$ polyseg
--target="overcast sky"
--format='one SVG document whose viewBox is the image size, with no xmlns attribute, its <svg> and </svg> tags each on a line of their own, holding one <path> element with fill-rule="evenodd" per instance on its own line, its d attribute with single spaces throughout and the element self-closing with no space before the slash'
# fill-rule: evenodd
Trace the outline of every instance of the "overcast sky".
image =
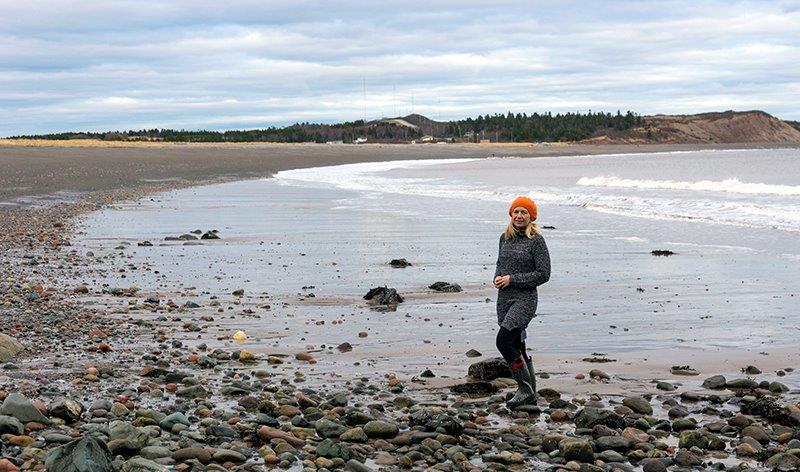
<svg viewBox="0 0 800 472">
<path fill-rule="evenodd" d="M 115 130 L 161 127 L 196 129 L 237 129 L 289 124 L 298 121 L 328 122 L 419 113 L 441 120 L 499 112 L 630 110 L 645 114 L 761 109 L 785 119 L 800 119 L 800 1 L 549 1 L 387 1 L 353 2 L 309 1 L 170 1 L 148 0 L 122 1 L 0 0 L 0 136 L 74 130 Z"/>
</svg>

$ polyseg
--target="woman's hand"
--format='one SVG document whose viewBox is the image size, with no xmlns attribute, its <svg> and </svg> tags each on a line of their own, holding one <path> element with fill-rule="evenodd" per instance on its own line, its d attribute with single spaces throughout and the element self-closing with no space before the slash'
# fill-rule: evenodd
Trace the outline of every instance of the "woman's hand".
<svg viewBox="0 0 800 472">
<path fill-rule="evenodd" d="M 499 276 L 495 277 L 494 282 L 494 287 L 498 289 L 507 288 L 510 284 L 510 278 L 509 274 L 504 276 Z"/>
</svg>

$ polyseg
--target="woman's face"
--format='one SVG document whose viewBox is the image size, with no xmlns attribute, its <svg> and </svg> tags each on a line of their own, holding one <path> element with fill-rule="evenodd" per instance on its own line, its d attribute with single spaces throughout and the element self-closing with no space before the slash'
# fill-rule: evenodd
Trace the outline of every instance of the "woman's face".
<svg viewBox="0 0 800 472">
<path fill-rule="evenodd" d="M 526 208 L 522 207 L 517 207 L 512 210 L 511 216 L 513 225 L 516 229 L 525 229 L 530 224 L 531 220 L 530 214 Z"/>
</svg>

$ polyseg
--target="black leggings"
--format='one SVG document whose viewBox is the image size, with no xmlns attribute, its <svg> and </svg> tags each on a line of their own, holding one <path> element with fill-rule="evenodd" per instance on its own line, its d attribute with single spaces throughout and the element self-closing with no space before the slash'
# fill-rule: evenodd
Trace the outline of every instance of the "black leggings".
<svg viewBox="0 0 800 472">
<path fill-rule="evenodd" d="M 520 328 L 509 330 L 503 327 L 500 327 L 496 339 L 496 347 L 508 364 L 510 365 L 519 359 L 520 355 L 525 354 L 525 344 L 521 337 L 522 333 L 522 329 Z"/>
</svg>

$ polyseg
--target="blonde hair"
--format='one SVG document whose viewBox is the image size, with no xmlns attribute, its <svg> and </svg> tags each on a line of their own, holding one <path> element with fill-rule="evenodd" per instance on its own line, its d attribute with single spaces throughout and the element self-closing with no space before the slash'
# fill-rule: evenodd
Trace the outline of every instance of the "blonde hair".
<svg viewBox="0 0 800 472">
<path fill-rule="evenodd" d="M 532 222 L 528 224 L 525 230 L 525 234 L 528 239 L 532 239 L 536 235 L 540 235 L 541 231 L 537 223 Z M 514 239 L 517 235 L 517 231 L 512 222 L 510 221 L 504 233 L 504 238 L 507 240 Z"/>
</svg>

